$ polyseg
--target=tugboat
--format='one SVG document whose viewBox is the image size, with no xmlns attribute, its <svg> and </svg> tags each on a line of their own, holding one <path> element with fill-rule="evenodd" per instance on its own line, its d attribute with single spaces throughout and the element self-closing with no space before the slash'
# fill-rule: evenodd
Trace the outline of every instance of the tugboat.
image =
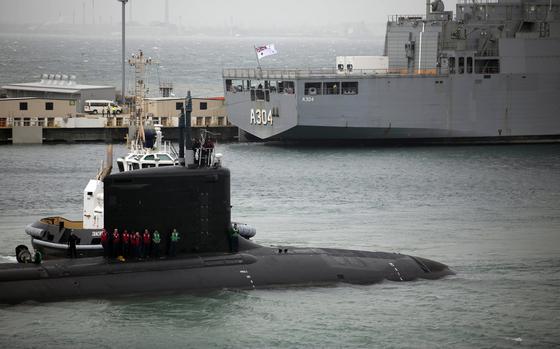
<svg viewBox="0 0 560 349">
<path fill-rule="evenodd" d="M 51 301 L 84 298 L 107 298 L 143 294 L 175 293 L 229 288 L 248 290 L 264 288 L 294 286 L 329 285 L 338 283 L 371 284 L 387 280 L 399 282 L 421 279 L 437 279 L 454 273 L 445 264 L 422 258 L 393 253 L 317 248 L 269 247 L 261 246 L 237 235 L 231 228 L 230 173 L 218 160 L 209 167 L 188 163 L 184 166 L 153 168 L 109 175 L 104 178 L 104 225 L 108 231 L 118 230 L 162 232 L 161 247 L 166 257 L 141 260 L 119 259 L 113 256 L 43 261 L 35 259 L 34 263 L 0 263 L 0 303 L 17 303 L 25 301 Z M 181 162 L 185 159 L 183 140 L 179 149 Z M 185 124 L 183 116 L 180 125 Z"/>
<path fill-rule="evenodd" d="M 130 171 L 145 168 L 172 166 L 178 166 L 179 162 L 178 155 L 171 143 L 167 141 L 163 141 L 163 137 L 160 124 L 154 124 L 153 129 L 149 128 L 143 131 L 143 140 L 138 136 L 130 146 L 130 151 L 125 157 L 117 159 L 117 163 L 119 172 Z"/>
</svg>

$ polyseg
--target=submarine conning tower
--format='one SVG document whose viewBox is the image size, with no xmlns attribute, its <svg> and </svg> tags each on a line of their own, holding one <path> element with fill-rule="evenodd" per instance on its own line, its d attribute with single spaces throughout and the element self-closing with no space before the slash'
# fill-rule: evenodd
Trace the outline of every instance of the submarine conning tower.
<svg viewBox="0 0 560 349">
<path fill-rule="evenodd" d="M 177 253 L 229 252 L 228 232 L 231 222 L 230 189 L 230 170 L 220 167 L 204 167 L 192 168 L 177 166 L 146 169 L 138 171 L 123 172 L 106 177 L 104 181 L 105 215 L 105 227 L 110 233 L 116 228 L 121 232 L 125 230 L 142 233 L 147 228 L 151 233 L 157 229 L 162 237 L 162 249 L 167 249 L 172 230 L 177 229 L 181 237 L 177 245 Z"/>
</svg>

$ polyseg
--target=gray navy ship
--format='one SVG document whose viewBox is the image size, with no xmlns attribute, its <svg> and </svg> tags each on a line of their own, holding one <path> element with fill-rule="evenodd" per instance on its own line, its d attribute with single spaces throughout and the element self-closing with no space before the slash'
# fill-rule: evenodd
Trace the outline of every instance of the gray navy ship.
<svg viewBox="0 0 560 349">
<path fill-rule="evenodd" d="M 441 0 L 426 2 L 426 15 L 397 15 L 389 17 L 383 56 L 357 56 L 337 57 L 335 67 L 323 69 L 224 69 L 223 78 L 229 119 L 250 137 L 263 140 L 310 141 L 365 140 L 379 142 L 487 142 L 558 141 L 560 137 L 560 0 L 464 0 L 457 3 L 456 12 L 446 11 Z"/>
</svg>

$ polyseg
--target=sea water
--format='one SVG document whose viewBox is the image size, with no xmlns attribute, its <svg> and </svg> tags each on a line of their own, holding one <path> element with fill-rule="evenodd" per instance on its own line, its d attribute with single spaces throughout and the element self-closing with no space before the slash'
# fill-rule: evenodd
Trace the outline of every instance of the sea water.
<svg viewBox="0 0 560 349">
<path fill-rule="evenodd" d="M 217 145 L 232 176 L 232 218 L 257 227 L 255 241 L 261 244 L 327 247 L 400 252 L 429 258 L 448 264 L 458 275 L 435 281 L 389 282 L 367 286 L 341 284 L 330 287 L 263 289 L 252 291 L 220 290 L 211 293 L 85 300 L 51 303 L 31 303 L 0 307 L 0 347 L 143 347 L 392 347 L 421 348 L 441 347 L 472 348 L 549 347 L 560 346 L 560 175 L 560 145 L 535 145 L 383 148 L 283 147 L 247 143 Z M 24 230 L 25 225 L 51 214 L 79 220 L 82 207 L 82 192 L 105 153 L 105 145 L 79 145 L 0 146 L 0 256 L 5 261 L 12 261 L 16 244 L 30 244 Z M 117 145 L 114 154 L 125 154 L 126 148 Z"/>
</svg>

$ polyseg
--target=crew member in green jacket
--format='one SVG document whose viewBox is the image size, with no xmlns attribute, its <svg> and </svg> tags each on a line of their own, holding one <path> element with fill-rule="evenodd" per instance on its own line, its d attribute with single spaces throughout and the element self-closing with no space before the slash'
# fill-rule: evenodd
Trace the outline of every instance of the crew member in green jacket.
<svg viewBox="0 0 560 349">
<path fill-rule="evenodd" d="M 170 241 L 169 252 L 169 256 L 171 257 L 175 257 L 176 253 L 176 247 L 177 243 L 180 239 L 180 236 L 176 228 L 174 228 L 171 234 Z"/>
<path fill-rule="evenodd" d="M 161 238 L 159 233 L 156 229 L 152 235 L 152 250 L 154 257 L 154 258 L 159 259 L 160 255 L 160 248 Z"/>
<path fill-rule="evenodd" d="M 229 241 L 230 252 L 234 253 L 238 252 L 238 244 L 239 230 L 236 223 L 235 222 L 230 230 L 230 234 Z"/>
</svg>

